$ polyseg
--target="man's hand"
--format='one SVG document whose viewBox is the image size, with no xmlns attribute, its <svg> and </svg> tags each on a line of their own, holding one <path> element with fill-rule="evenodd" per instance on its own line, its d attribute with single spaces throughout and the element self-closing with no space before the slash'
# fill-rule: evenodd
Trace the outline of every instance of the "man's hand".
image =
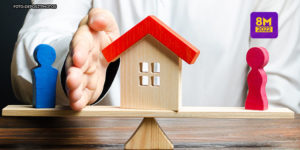
<svg viewBox="0 0 300 150">
<path fill-rule="evenodd" d="M 97 8 L 93 8 L 86 17 L 82 19 L 78 28 L 78 29 L 74 35 L 70 45 L 70 52 L 68 56 L 66 64 L 67 74 L 66 84 L 68 88 L 69 99 L 70 103 L 70 107 L 74 110 L 78 111 L 85 107 L 86 105 L 94 103 L 100 95 L 102 91 L 105 80 L 106 70 L 109 64 L 102 55 L 101 50 L 104 48 L 117 38 L 119 37 L 119 30 L 115 20 L 112 14 L 107 11 Z"/>
</svg>

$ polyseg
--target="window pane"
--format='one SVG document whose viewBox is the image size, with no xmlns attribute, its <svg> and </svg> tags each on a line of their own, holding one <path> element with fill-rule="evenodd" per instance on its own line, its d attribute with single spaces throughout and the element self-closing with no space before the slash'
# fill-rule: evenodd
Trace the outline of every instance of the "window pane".
<svg viewBox="0 0 300 150">
<path fill-rule="evenodd" d="M 153 72 L 155 73 L 159 73 L 160 71 L 160 63 L 156 62 L 154 63 L 153 64 Z"/>
<path fill-rule="evenodd" d="M 158 76 L 154 76 L 153 81 L 153 86 L 160 86 L 160 77 Z"/>
<path fill-rule="evenodd" d="M 140 65 L 140 71 L 143 72 L 148 72 L 148 67 L 149 69 L 148 64 L 147 62 L 141 62 Z"/>
<path fill-rule="evenodd" d="M 149 85 L 149 81 L 148 76 L 140 76 L 140 85 L 145 86 Z"/>
</svg>

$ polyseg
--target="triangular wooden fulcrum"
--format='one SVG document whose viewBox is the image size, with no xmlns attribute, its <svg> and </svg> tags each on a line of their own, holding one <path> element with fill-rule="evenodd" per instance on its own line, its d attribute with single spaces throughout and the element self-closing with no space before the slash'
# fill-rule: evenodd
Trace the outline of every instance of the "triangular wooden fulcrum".
<svg viewBox="0 0 300 150">
<path fill-rule="evenodd" d="M 155 119 L 153 118 L 144 118 L 139 126 L 135 132 L 126 143 L 125 145 L 125 149 L 173 149 L 173 145 L 171 142 L 159 126 Z"/>
</svg>

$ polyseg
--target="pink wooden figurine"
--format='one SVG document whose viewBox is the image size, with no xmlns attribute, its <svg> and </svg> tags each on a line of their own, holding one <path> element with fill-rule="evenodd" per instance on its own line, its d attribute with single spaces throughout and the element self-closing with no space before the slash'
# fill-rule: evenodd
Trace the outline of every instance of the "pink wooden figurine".
<svg viewBox="0 0 300 150">
<path fill-rule="evenodd" d="M 258 110 L 264 110 L 268 109 L 268 102 L 265 89 L 267 81 L 267 77 L 266 73 L 263 68 L 268 62 L 269 58 L 268 52 L 265 48 L 261 47 L 252 47 L 248 52 L 246 58 L 248 64 L 251 68 L 251 70 L 248 75 L 247 79 L 248 85 L 248 93 L 245 104 L 245 109 Z"/>
</svg>

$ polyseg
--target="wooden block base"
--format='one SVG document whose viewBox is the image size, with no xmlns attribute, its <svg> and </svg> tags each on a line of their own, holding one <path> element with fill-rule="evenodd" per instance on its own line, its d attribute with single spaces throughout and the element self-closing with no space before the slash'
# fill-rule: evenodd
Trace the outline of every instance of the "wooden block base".
<svg viewBox="0 0 300 150">
<path fill-rule="evenodd" d="M 144 118 L 137 129 L 134 133 L 126 143 L 125 145 L 125 149 L 173 149 L 173 145 L 171 142 L 160 127 L 155 118 Z"/>
</svg>

